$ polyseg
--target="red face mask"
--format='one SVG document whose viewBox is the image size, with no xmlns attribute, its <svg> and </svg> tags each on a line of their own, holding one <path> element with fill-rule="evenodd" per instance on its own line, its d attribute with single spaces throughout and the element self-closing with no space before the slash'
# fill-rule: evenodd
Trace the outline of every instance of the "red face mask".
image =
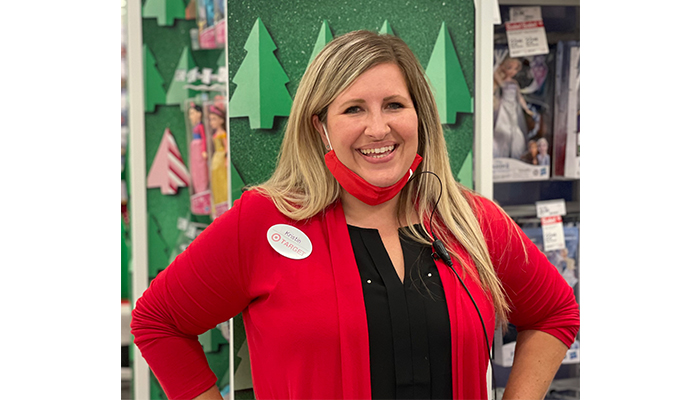
<svg viewBox="0 0 700 400">
<path fill-rule="evenodd" d="M 422 160 L 421 156 L 417 153 L 411 166 L 405 175 L 398 181 L 392 185 L 387 187 L 379 187 L 371 184 L 343 164 L 337 157 L 336 152 L 332 149 L 325 154 L 324 160 L 326 165 L 331 173 L 342 187 L 346 191 L 363 202 L 369 205 L 376 205 L 381 204 L 395 197 L 407 183 L 414 171 Z M 323 128 L 330 148 L 330 142 L 326 128 L 324 123 Z"/>
<path fill-rule="evenodd" d="M 371 184 L 344 165 L 337 157 L 333 149 L 325 154 L 325 163 L 331 173 L 342 187 L 346 191 L 363 202 L 369 205 L 376 205 L 381 204 L 395 197 L 404 187 L 415 170 L 422 160 L 421 156 L 417 153 L 411 166 L 405 175 L 398 181 L 392 185 L 387 187 L 379 187 Z"/>
</svg>

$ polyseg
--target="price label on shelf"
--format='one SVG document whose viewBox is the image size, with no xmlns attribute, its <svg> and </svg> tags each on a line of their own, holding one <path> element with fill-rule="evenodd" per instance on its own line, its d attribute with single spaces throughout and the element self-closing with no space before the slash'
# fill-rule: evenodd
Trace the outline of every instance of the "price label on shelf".
<svg viewBox="0 0 700 400">
<path fill-rule="evenodd" d="M 562 220 L 561 216 L 553 216 L 542 218 L 542 226 L 544 247 L 544 251 L 560 250 L 565 248 L 565 241 Z"/>
<path fill-rule="evenodd" d="M 541 7 L 537 6 L 531 7 L 512 7 L 510 10 L 510 21 L 505 23 L 510 57 L 520 57 L 543 54 L 549 54 L 549 49 L 546 34 L 541 14 Z"/>
<path fill-rule="evenodd" d="M 565 203 L 563 199 L 557 199 L 553 200 L 539 201 L 535 203 L 538 218 L 541 218 L 553 216 L 559 216 L 566 215 L 566 207 Z"/>
</svg>

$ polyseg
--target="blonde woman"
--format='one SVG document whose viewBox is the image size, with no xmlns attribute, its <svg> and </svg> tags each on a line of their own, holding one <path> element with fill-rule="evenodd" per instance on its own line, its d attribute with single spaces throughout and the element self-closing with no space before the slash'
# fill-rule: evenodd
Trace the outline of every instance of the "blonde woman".
<svg viewBox="0 0 700 400">
<path fill-rule="evenodd" d="M 196 336 L 243 312 L 256 399 L 487 398 L 486 374 L 495 325 L 509 321 L 520 329 L 514 365 L 504 398 L 542 398 L 579 328 L 578 308 L 571 290 L 555 268 L 496 205 L 459 185 L 453 178 L 435 102 L 418 61 L 405 44 L 395 37 L 357 30 L 332 40 L 308 67 L 296 93 L 275 172 L 268 181 L 247 191 L 228 212 L 214 221 L 167 269 L 159 274 L 135 306 L 132 325 L 135 341 L 170 398 L 221 398 Z"/>
</svg>

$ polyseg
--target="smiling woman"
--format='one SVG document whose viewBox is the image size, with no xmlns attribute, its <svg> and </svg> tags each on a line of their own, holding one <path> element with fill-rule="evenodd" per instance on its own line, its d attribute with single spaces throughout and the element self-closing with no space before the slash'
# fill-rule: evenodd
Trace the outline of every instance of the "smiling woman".
<svg viewBox="0 0 700 400">
<path fill-rule="evenodd" d="M 393 185 L 407 172 L 416 155 L 418 148 L 417 114 L 412 102 L 403 74 L 395 63 L 384 63 L 373 67 L 360 76 L 329 105 L 325 123 L 329 132 L 328 139 L 318 116 L 313 116 L 314 127 L 326 145 L 330 146 L 342 163 L 372 185 L 383 187 Z"/>
<path fill-rule="evenodd" d="M 242 312 L 248 340 L 255 398 L 296 399 L 364 399 L 489 398 L 485 379 L 495 324 L 511 321 L 520 331 L 514 365 L 504 398 L 542 398 L 578 329 L 578 308 L 571 289 L 547 259 L 497 205 L 458 184 L 452 174 L 435 101 L 420 64 L 405 43 L 394 36 L 356 30 L 331 41 L 306 69 L 293 103 L 275 172 L 268 181 L 245 192 L 229 211 L 214 221 L 167 269 L 155 278 L 134 309 L 132 327 L 135 341 L 170 398 L 221 398 L 196 336 Z"/>
</svg>

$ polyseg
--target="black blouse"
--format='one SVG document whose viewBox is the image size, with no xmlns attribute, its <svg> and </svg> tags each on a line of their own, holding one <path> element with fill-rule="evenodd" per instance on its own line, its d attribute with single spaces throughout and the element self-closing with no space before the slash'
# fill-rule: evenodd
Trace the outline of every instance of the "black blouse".
<svg viewBox="0 0 700 400">
<path fill-rule="evenodd" d="M 449 318 L 444 292 L 436 265 L 431 256 L 431 246 L 419 244 L 400 232 L 405 268 L 405 277 L 402 283 L 381 240 L 378 230 L 348 226 L 352 245 L 362 281 L 369 334 L 371 389 L 373 399 L 452 399 L 451 336 Z"/>
</svg>

